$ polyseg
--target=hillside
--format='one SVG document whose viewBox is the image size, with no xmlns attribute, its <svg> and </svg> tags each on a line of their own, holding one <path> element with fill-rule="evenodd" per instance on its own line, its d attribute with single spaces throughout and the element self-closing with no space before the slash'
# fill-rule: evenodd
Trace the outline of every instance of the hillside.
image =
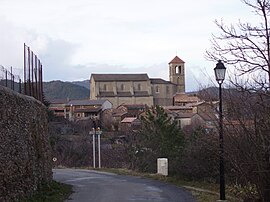
<svg viewBox="0 0 270 202">
<path fill-rule="evenodd" d="M 90 90 L 90 80 L 86 80 L 82 81 L 72 81 L 72 83 L 86 88 Z"/>
<path fill-rule="evenodd" d="M 43 87 L 45 97 L 47 100 L 56 99 L 62 99 L 66 98 L 73 99 L 84 99 L 89 98 L 90 94 L 90 90 L 82 86 L 74 84 L 70 82 L 68 82 L 58 81 L 60 80 L 56 81 L 44 82 Z"/>
<path fill-rule="evenodd" d="M 19 92 L 19 83 L 18 82 L 14 82 L 14 90 L 17 92 Z M 6 86 L 6 80 L 2 79 L 4 80 L 0 80 L 0 85 L 2 86 Z M 11 80 L 7 80 L 7 87 L 10 88 L 11 88 L 11 82 L 12 84 Z M 21 84 L 21 89 L 23 92 L 23 84 Z"/>
</svg>

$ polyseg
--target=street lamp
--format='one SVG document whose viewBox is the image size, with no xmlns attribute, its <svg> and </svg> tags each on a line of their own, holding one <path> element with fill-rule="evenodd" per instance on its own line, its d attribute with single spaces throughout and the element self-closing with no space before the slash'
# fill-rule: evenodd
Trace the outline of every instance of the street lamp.
<svg viewBox="0 0 270 202">
<path fill-rule="evenodd" d="M 216 79 L 219 85 L 219 141 L 220 151 L 219 155 L 220 159 L 220 200 L 226 200 L 225 197 L 225 184 L 224 165 L 224 149 L 223 130 L 223 124 L 222 105 L 222 90 L 221 86 L 225 78 L 226 69 L 223 63 L 219 60 L 214 69 Z"/>
<path fill-rule="evenodd" d="M 98 137 L 97 136 L 98 140 L 98 163 L 99 163 L 98 167 L 101 168 L 101 159 L 100 144 L 100 136 L 102 133 L 102 132 L 98 126 L 96 129 L 96 124 L 94 121 L 94 128 L 92 128 L 92 129 L 89 133 L 91 136 L 92 134 L 93 141 L 92 139 L 93 143 L 93 168 L 96 168 L 96 153 L 95 155 L 96 151 L 96 146 L 95 148 L 96 142 L 96 134 Z"/>
</svg>

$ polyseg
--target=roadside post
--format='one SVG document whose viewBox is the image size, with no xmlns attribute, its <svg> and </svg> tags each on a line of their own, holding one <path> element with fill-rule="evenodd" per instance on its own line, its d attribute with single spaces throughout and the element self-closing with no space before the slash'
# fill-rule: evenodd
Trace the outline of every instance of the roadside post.
<svg viewBox="0 0 270 202">
<path fill-rule="evenodd" d="M 102 132 L 99 127 L 98 127 L 96 131 L 96 133 L 98 136 L 98 156 L 99 164 L 99 168 L 101 168 L 101 153 L 100 149 L 101 151 L 100 146 L 100 136 Z"/>
<path fill-rule="evenodd" d="M 95 163 L 95 132 L 96 132 L 95 128 L 91 128 L 93 129 L 88 133 L 91 135 L 92 135 L 93 141 L 93 168 L 96 168 Z"/>
</svg>

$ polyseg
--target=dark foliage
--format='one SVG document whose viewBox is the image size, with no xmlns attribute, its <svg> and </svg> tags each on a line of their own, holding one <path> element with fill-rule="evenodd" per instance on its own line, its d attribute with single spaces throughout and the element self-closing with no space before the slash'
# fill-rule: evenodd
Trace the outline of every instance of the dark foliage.
<svg viewBox="0 0 270 202">
<path fill-rule="evenodd" d="M 156 106 L 156 108 L 149 109 L 146 113 L 146 116 L 142 117 L 142 128 L 137 135 L 136 142 L 137 140 L 136 150 L 137 166 L 140 171 L 151 172 L 156 172 L 157 164 L 157 158 L 168 158 L 169 164 L 169 171 L 172 175 L 177 172 L 178 166 L 181 162 L 181 155 L 183 150 L 184 142 L 184 138 L 183 134 L 177 125 L 176 122 L 172 121 L 170 117 L 165 113 L 163 107 Z"/>
</svg>

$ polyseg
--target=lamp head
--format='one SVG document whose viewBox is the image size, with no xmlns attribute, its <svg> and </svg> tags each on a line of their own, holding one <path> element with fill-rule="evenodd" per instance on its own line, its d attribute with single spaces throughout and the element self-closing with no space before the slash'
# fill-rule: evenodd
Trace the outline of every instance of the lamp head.
<svg viewBox="0 0 270 202">
<path fill-rule="evenodd" d="M 220 59 L 218 62 L 218 64 L 217 62 L 215 69 L 214 67 L 215 75 L 216 79 L 219 84 L 222 84 L 225 78 L 226 69 L 224 65 L 221 61 Z"/>
</svg>

